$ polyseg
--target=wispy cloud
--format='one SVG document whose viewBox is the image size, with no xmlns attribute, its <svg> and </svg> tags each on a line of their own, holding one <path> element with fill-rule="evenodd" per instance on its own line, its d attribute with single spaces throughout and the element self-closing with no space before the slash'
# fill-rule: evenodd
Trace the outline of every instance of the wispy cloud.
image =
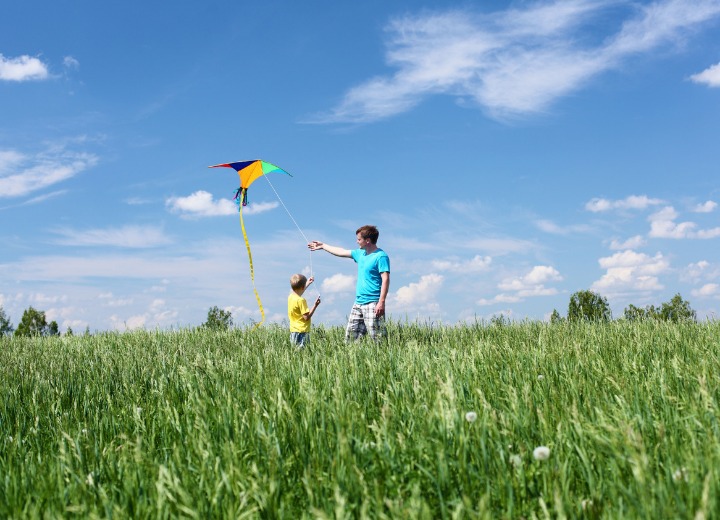
<svg viewBox="0 0 720 520">
<path fill-rule="evenodd" d="M 97 164 L 98 160 L 97 156 L 89 153 L 70 151 L 61 146 L 48 149 L 33 156 L 29 156 L 13 150 L 0 151 L 0 197 L 8 198 L 25 196 L 71 178 Z"/>
<path fill-rule="evenodd" d="M 63 66 L 67 69 L 78 69 L 80 65 L 79 61 L 73 57 L 71 56 L 65 56 L 63 60 Z"/>
<path fill-rule="evenodd" d="M 14 58 L 7 58 L 0 53 L 0 80 L 22 82 L 20 81 L 41 80 L 49 78 L 48 66 L 38 58 L 24 55 Z"/>
<path fill-rule="evenodd" d="M 590 226 L 581 224 L 561 225 L 547 219 L 541 219 L 534 222 L 535 226 L 542 231 L 550 234 L 561 235 L 566 235 L 576 233 L 586 233 L 591 229 Z"/>
<path fill-rule="evenodd" d="M 118 228 L 94 229 L 81 230 L 65 229 L 54 230 L 61 237 L 57 242 L 62 245 L 83 246 L 110 246 L 130 248 L 144 248 L 155 247 L 172 243 L 172 241 L 161 228 L 154 226 L 126 226 Z"/>
<path fill-rule="evenodd" d="M 699 73 L 690 76 L 691 81 L 702 84 L 715 88 L 720 87 L 720 63 L 714 65 Z"/>
<path fill-rule="evenodd" d="M 645 245 L 647 240 L 641 235 L 637 235 L 632 237 L 631 237 L 622 242 L 616 239 L 612 240 L 610 244 L 610 249 L 615 250 L 619 250 L 636 249 Z"/>
<path fill-rule="evenodd" d="M 327 123 L 342 122 L 361 123 L 379 120 L 408 111 L 428 96 L 442 94 L 470 100 L 486 110 L 491 116 L 499 119 L 544 111 L 557 99 L 581 88 L 596 76 L 622 65 L 626 58 L 651 51 L 663 44 L 681 42 L 686 31 L 720 14 L 720 0 L 665 0 L 642 6 L 616 0 L 558 0 L 551 2 L 538 2 L 489 14 L 458 10 L 402 17 L 391 21 L 388 26 L 387 63 L 398 70 L 392 76 L 378 76 L 350 89 L 339 104 L 328 113 L 317 116 L 313 121 Z M 597 31 L 597 20 L 606 9 L 626 9 L 626 18 L 593 44 L 587 36 L 590 27 Z"/>
<path fill-rule="evenodd" d="M 486 271 L 490 266 L 492 262 L 492 258 L 488 256 L 475 255 L 472 259 L 466 260 L 462 260 L 455 257 L 439 260 L 433 260 L 431 264 L 433 268 L 442 271 L 447 271 L 461 273 L 472 273 Z"/>
<path fill-rule="evenodd" d="M 643 210 L 651 206 L 658 205 L 663 203 L 662 199 L 651 198 L 645 195 L 631 195 L 624 199 L 616 200 L 612 200 L 601 198 L 595 198 L 586 203 L 585 209 L 593 213 L 604 212 L 614 210 Z"/>
<path fill-rule="evenodd" d="M 171 211 L 177 213 L 185 217 L 209 217 L 231 215 L 238 213 L 238 207 L 233 201 L 226 199 L 214 200 L 213 194 L 200 190 L 186 197 L 171 197 L 166 200 L 166 207 Z M 263 202 L 261 203 L 252 203 L 243 209 L 243 214 L 248 215 L 262 213 L 277 208 L 278 202 Z"/>
</svg>

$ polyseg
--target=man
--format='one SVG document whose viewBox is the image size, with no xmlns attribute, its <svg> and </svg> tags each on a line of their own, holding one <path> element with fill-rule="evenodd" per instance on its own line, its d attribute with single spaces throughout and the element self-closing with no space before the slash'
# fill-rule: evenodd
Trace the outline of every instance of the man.
<svg viewBox="0 0 720 520">
<path fill-rule="evenodd" d="M 390 263 L 388 255 L 381 249 L 377 247 L 379 232 L 375 226 L 367 225 L 359 228 L 356 232 L 358 249 L 350 250 L 330 245 L 317 241 L 312 241 L 308 245 L 311 251 L 322 249 L 336 256 L 344 258 L 352 258 L 358 265 L 358 276 L 356 290 L 356 298 L 349 317 L 345 337 L 346 341 L 355 340 L 366 335 L 377 341 L 384 333 L 385 303 L 389 288 L 390 280 Z"/>
</svg>

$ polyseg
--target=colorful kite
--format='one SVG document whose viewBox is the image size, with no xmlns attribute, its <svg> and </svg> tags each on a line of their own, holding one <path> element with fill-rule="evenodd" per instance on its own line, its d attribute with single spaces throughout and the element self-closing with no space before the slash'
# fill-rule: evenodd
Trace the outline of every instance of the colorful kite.
<svg viewBox="0 0 720 520">
<path fill-rule="evenodd" d="M 237 171 L 240 178 L 240 187 L 235 194 L 235 199 L 239 207 L 240 221 L 244 239 L 248 254 L 250 273 L 254 291 L 261 315 L 261 321 L 255 325 L 256 327 L 263 323 L 265 319 L 265 315 L 259 295 L 255 286 L 254 277 L 254 270 L 250 246 L 244 224 L 242 212 L 242 207 L 247 205 L 247 192 L 250 185 L 257 179 L 266 174 L 275 172 L 287 174 L 292 177 L 288 172 L 268 162 L 260 160 L 246 161 L 209 166 L 209 168 L 226 167 L 232 168 Z"/>
</svg>

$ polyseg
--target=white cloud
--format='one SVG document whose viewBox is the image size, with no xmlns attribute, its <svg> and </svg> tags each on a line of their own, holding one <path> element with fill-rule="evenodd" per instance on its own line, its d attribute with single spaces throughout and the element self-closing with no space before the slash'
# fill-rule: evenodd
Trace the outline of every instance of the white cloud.
<svg viewBox="0 0 720 520">
<path fill-rule="evenodd" d="M 207 217 L 231 215 L 238 213 L 238 207 L 233 201 L 226 199 L 214 200 L 212 194 L 203 190 L 199 190 L 187 197 L 171 197 L 166 200 L 166 207 L 172 211 L 187 217 Z M 243 209 L 243 215 L 259 214 L 274 209 L 279 206 L 277 202 L 263 202 L 261 203 L 251 203 Z"/>
<path fill-rule="evenodd" d="M 693 209 L 694 212 L 699 213 L 708 213 L 712 212 L 717 208 L 718 204 L 713 201 L 709 200 L 701 204 L 697 204 Z"/>
<path fill-rule="evenodd" d="M 25 55 L 15 58 L 7 58 L 0 54 L 0 80 L 11 81 L 18 81 L 39 80 L 46 79 L 49 75 L 47 66 L 42 61 L 37 58 Z"/>
<path fill-rule="evenodd" d="M 616 240 L 612 240 L 610 244 L 610 249 L 614 250 L 618 250 L 635 249 L 643 246 L 647 243 L 643 236 L 637 235 L 627 239 L 623 242 Z"/>
<path fill-rule="evenodd" d="M 126 318 L 119 317 L 118 315 L 111 315 L 110 321 L 113 328 L 117 330 L 133 330 L 143 328 L 150 322 L 155 326 L 166 327 L 174 325 L 174 321 L 178 315 L 178 311 L 171 309 L 166 309 L 166 302 L 161 299 L 156 299 L 149 303 L 148 309 L 145 313 L 131 316 Z"/>
<path fill-rule="evenodd" d="M 713 65 L 701 72 L 690 76 L 691 80 L 696 83 L 704 84 L 710 87 L 720 87 L 720 63 Z"/>
<path fill-rule="evenodd" d="M 62 245 L 85 246 L 111 246 L 133 248 L 140 248 L 155 247 L 168 244 L 172 242 L 164 233 L 161 228 L 153 226 L 126 226 L 119 228 L 95 229 L 81 230 L 59 229 L 54 232 L 64 237 L 57 241 Z"/>
<path fill-rule="evenodd" d="M 651 225 L 649 236 L 655 238 L 686 239 L 710 239 L 720 237 L 720 227 L 703 230 L 696 230 L 697 224 L 693 222 L 686 222 L 676 223 L 674 220 L 678 218 L 678 214 L 672 206 L 668 206 L 651 215 L 648 219 Z"/>
<path fill-rule="evenodd" d="M 497 303 L 515 303 L 529 297 L 548 296 L 557 294 L 557 289 L 553 287 L 547 287 L 546 284 L 563 280 L 563 278 L 557 270 L 550 266 L 541 266 L 535 266 L 527 273 L 521 277 L 507 278 L 498 284 L 498 288 L 503 292 L 490 299 L 483 298 L 477 301 L 477 305 L 489 305 Z"/>
<path fill-rule="evenodd" d="M 0 198 L 20 197 L 47 187 L 68 179 L 95 165 L 98 161 L 97 157 L 91 154 L 67 151 L 61 147 L 54 147 L 33 157 L 29 157 L 16 151 L 0 151 Z"/>
<path fill-rule="evenodd" d="M 507 291 L 534 291 L 542 288 L 543 284 L 554 281 L 560 281 L 563 279 L 559 272 L 554 268 L 550 266 L 534 266 L 527 274 L 521 277 L 506 279 L 498 285 L 499 289 Z"/>
<path fill-rule="evenodd" d="M 712 281 L 720 278 L 720 265 L 711 263 L 705 260 L 702 260 L 695 263 L 688 264 L 682 271 L 680 277 L 681 280 L 693 283 L 697 283 L 704 280 Z"/>
<path fill-rule="evenodd" d="M 329 113 L 315 118 L 319 122 L 370 122 L 411 110 L 429 95 L 444 94 L 472 100 L 497 118 L 542 112 L 558 98 L 581 88 L 596 76 L 620 65 L 627 58 L 650 52 L 662 44 L 681 42 L 684 31 L 715 17 L 720 11 L 718 0 L 664 0 L 626 12 L 636 14 L 602 38 L 593 46 L 583 37 L 587 30 L 605 26 L 604 9 L 618 5 L 614 0 L 559 0 L 551 2 L 537 2 L 488 14 L 457 10 L 401 17 L 392 21 L 387 28 L 389 35 L 387 57 L 388 65 L 398 68 L 394 75 L 373 78 L 349 90 L 340 104 Z"/>
<path fill-rule="evenodd" d="M 492 262 L 492 258 L 488 256 L 475 255 L 472 259 L 463 261 L 454 257 L 452 258 L 441 260 L 434 260 L 430 263 L 435 270 L 446 271 L 461 273 L 471 273 L 485 271 L 487 270 Z"/>
<path fill-rule="evenodd" d="M 166 200 L 166 206 L 172 211 L 187 215 L 207 217 L 211 216 L 230 215 L 238 212 L 237 206 L 231 201 L 226 199 L 214 200 L 212 194 L 206 191 L 200 190 L 186 197 L 171 197 Z"/>
<path fill-rule="evenodd" d="M 720 285 L 716 283 L 709 283 L 704 285 L 699 289 L 692 290 L 691 295 L 695 297 L 703 298 L 716 297 L 720 297 Z"/>
<path fill-rule="evenodd" d="M 392 305 L 400 311 L 427 309 L 429 304 L 432 309 L 437 309 L 436 297 L 444 282 L 444 276 L 434 273 L 421 276 L 419 281 L 400 288 L 396 292 L 393 299 Z"/>
<path fill-rule="evenodd" d="M 323 293 L 337 293 L 353 291 L 355 288 L 356 277 L 342 274 L 335 274 L 323 280 L 321 286 Z"/>
<path fill-rule="evenodd" d="M 663 201 L 659 199 L 650 198 L 645 195 L 631 195 L 624 199 L 618 200 L 611 200 L 600 198 L 595 198 L 586 203 L 585 207 L 587 211 L 596 212 L 603 212 L 615 209 L 619 209 L 623 210 L 628 209 L 636 209 L 641 210 L 653 205 L 661 204 Z"/>
<path fill-rule="evenodd" d="M 600 279 L 592 284 L 591 289 L 606 294 L 623 293 L 633 291 L 652 291 L 664 288 L 657 277 L 669 270 L 669 262 L 659 253 L 652 257 L 643 253 L 638 253 L 631 250 L 627 250 L 610 256 L 599 259 L 600 267 L 608 271 Z"/>
<path fill-rule="evenodd" d="M 523 300 L 518 296 L 514 296 L 501 293 L 490 299 L 480 298 L 476 303 L 481 306 L 485 306 L 492 305 L 498 303 L 517 303 Z"/>
</svg>

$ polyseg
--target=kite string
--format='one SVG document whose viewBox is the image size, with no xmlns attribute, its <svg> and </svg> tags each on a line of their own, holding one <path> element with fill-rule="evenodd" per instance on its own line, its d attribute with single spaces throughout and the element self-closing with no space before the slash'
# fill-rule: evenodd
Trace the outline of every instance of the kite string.
<svg viewBox="0 0 720 520">
<path fill-rule="evenodd" d="M 290 212 L 280 196 L 269 179 L 267 174 L 263 176 L 267 181 L 281 204 L 292 221 L 295 225 L 307 244 L 310 242 Z M 310 265 L 310 277 L 314 277 L 313 276 L 312 251 L 309 251 Z"/>
</svg>

